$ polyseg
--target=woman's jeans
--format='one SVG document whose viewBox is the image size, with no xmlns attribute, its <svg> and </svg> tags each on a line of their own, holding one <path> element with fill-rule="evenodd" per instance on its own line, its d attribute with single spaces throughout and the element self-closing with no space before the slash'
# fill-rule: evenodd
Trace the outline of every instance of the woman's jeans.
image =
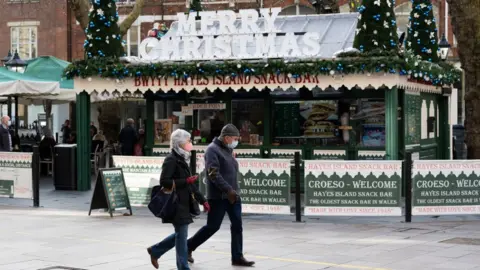
<svg viewBox="0 0 480 270">
<path fill-rule="evenodd" d="M 182 270 L 190 270 L 187 259 L 188 259 L 187 239 L 188 235 L 188 224 L 183 225 L 174 225 L 175 233 L 170 235 L 160 242 L 151 247 L 152 253 L 153 256 L 158 259 L 168 251 L 174 247 L 176 248 L 176 257 L 177 269 Z"/>
</svg>

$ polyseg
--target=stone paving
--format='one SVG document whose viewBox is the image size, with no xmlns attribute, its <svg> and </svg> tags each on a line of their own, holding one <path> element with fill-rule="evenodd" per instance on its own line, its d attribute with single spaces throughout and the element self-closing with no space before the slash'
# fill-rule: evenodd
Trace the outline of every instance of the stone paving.
<svg viewBox="0 0 480 270">
<path fill-rule="evenodd" d="M 401 218 L 335 218 L 331 217 L 309 218 L 303 223 L 295 223 L 293 216 L 248 215 L 244 216 L 245 248 L 246 257 L 256 261 L 256 269 L 323 269 L 404 270 L 455 269 L 480 269 L 480 218 L 473 216 L 430 217 L 416 218 L 412 224 L 404 224 Z M 42 209 L 30 208 L 31 200 L 0 199 L 0 270 L 67 269 L 58 266 L 89 270 L 152 269 L 145 248 L 172 232 L 171 225 L 164 224 L 149 214 L 145 208 L 134 208 L 134 216 L 123 216 L 118 212 L 113 219 L 103 212 L 95 210 L 89 218 L 88 213 L 91 192 L 76 192 L 54 191 L 51 185 L 42 185 L 41 196 Z M 221 230 L 194 254 L 196 261 L 192 266 L 193 270 L 238 269 L 230 266 L 230 241 L 228 220 L 225 220 Z M 173 250 L 160 259 L 160 269 L 175 269 L 175 255 Z M 189 229 L 190 234 L 194 233 L 206 222 L 203 214 Z"/>
</svg>

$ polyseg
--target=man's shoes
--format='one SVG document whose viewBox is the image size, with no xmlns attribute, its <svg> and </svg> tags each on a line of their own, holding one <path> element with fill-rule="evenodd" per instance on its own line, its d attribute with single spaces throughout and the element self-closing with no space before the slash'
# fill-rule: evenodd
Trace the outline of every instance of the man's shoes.
<svg viewBox="0 0 480 270">
<path fill-rule="evenodd" d="M 243 257 L 239 258 L 241 259 L 236 260 L 232 260 L 232 265 L 234 266 L 238 266 L 251 267 L 256 263 L 253 261 L 249 261 L 247 260 Z"/>
<path fill-rule="evenodd" d="M 159 267 L 158 261 L 152 254 L 152 250 L 151 248 L 147 248 L 147 251 L 150 256 L 151 262 L 151 263 L 155 269 L 158 269 Z"/>
<path fill-rule="evenodd" d="M 189 263 L 194 263 L 194 259 L 192 255 L 192 251 L 189 251 L 188 254 L 188 259 L 187 259 Z"/>
</svg>

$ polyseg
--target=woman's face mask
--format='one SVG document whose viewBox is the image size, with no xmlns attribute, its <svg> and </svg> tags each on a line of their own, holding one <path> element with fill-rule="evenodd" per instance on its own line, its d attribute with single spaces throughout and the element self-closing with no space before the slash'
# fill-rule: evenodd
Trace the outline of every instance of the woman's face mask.
<svg viewBox="0 0 480 270">
<path fill-rule="evenodd" d="M 187 142 L 183 147 L 184 150 L 188 152 L 191 152 L 193 149 L 193 144 L 191 142 Z"/>
</svg>

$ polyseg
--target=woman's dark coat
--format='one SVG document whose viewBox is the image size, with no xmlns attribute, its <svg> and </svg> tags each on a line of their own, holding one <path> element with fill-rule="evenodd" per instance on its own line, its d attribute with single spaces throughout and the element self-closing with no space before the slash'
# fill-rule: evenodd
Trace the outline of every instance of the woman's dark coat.
<svg viewBox="0 0 480 270">
<path fill-rule="evenodd" d="M 207 201 L 200 192 L 195 184 L 187 184 L 186 179 L 191 176 L 190 170 L 184 158 L 182 157 L 173 150 L 165 159 L 162 168 L 160 179 L 160 186 L 170 190 L 174 181 L 178 198 L 178 207 L 174 220 L 161 220 L 165 223 L 172 223 L 175 225 L 181 225 L 193 223 L 192 215 L 191 213 L 195 211 L 194 207 L 198 207 L 198 203 L 202 204 Z"/>
</svg>

